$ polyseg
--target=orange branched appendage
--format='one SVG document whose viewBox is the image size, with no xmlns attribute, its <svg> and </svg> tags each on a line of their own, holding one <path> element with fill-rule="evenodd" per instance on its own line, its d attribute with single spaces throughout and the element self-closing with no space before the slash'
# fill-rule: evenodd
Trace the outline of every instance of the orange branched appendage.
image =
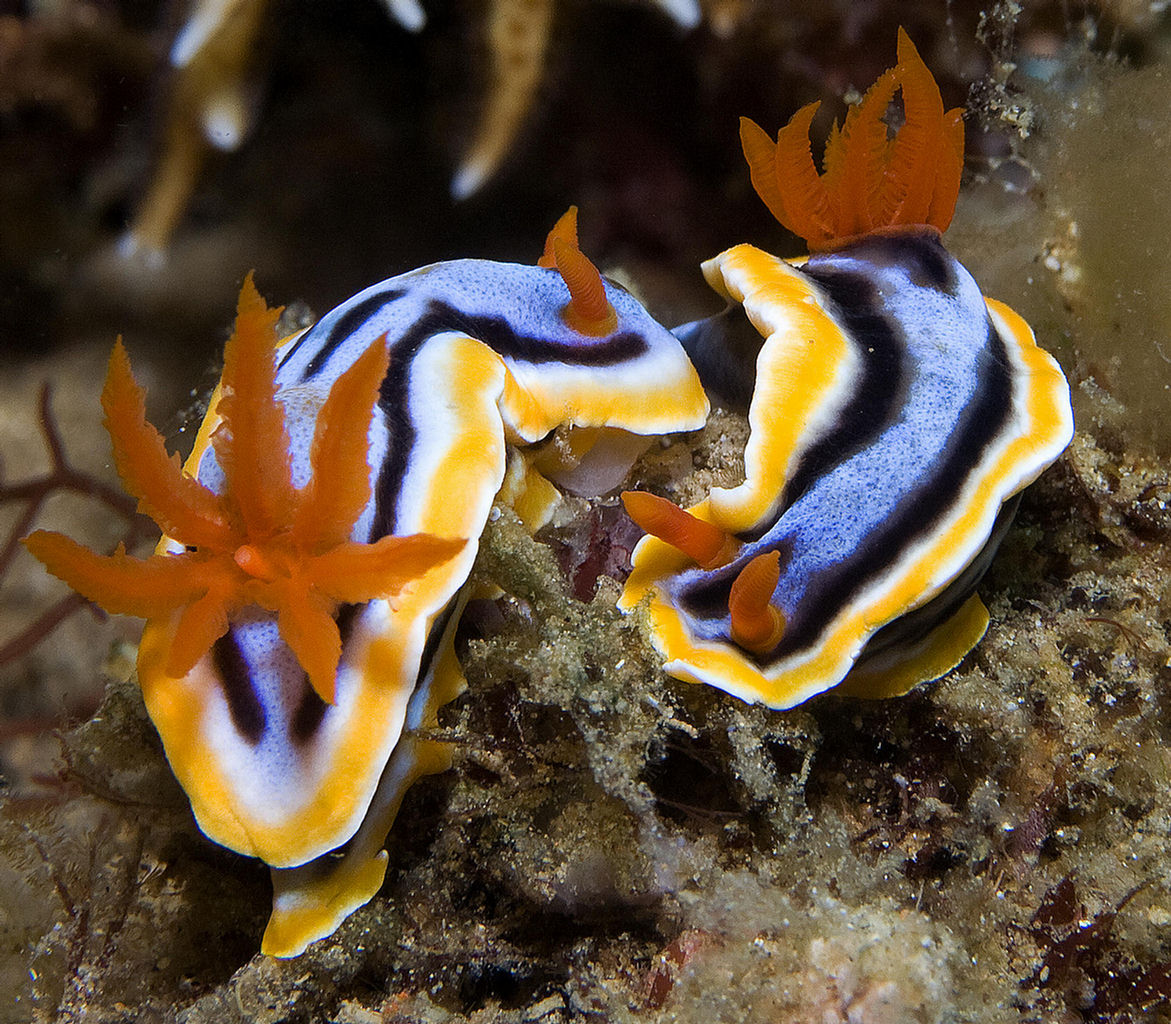
<svg viewBox="0 0 1171 1024">
<path fill-rule="evenodd" d="M 311 478 L 303 490 L 294 489 L 283 410 L 275 397 L 275 326 L 280 310 L 269 310 L 248 276 L 240 294 L 235 331 L 227 347 L 213 448 L 226 480 L 222 495 L 185 473 L 145 417 L 144 393 L 134 379 L 121 342 L 114 347 L 102 396 L 117 469 L 126 489 L 171 538 L 189 549 L 138 560 L 120 550 L 111 556 L 97 555 L 61 534 L 37 530 L 23 543 L 51 572 L 109 612 L 157 619 L 180 615 L 165 670 L 176 679 L 185 676 L 227 630 L 231 614 L 248 605 L 276 613 L 280 632 L 323 700 L 333 702 L 341 644 L 334 615 L 339 605 L 392 597 L 413 580 L 457 554 L 467 542 L 422 534 L 361 543 L 348 538 L 371 493 L 365 443 L 377 394 L 389 361 L 384 337 L 377 340 L 335 383 L 317 418 L 310 456 Z"/>
<path fill-rule="evenodd" d="M 774 648 L 784 634 L 785 619 L 782 613 L 769 602 L 779 580 L 779 552 L 772 551 L 756 556 L 742 570 L 732 585 L 729 596 L 729 606 L 732 639 L 740 646 L 751 652 L 762 654 Z"/>
<path fill-rule="evenodd" d="M 667 500 L 648 492 L 636 491 L 624 491 L 621 497 L 631 519 L 645 532 L 678 549 L 704 569 L 713 569 L 732 561 L 740 545 L 736 539 L 715 525 L 702 520 Z"/>
<path fill-rule="evenodd" d="M 577 206 L 571 206 L 548 233 L 544 251 L 538 262 L 538 266 L 557 269 L 569 290 L 571 300 L 562 310 L 561 315 L 566 324 L 578 333 L 594 336 L 606 335 L 613 331 L 617 323 L 617 314 L 607 298 L 602 277 L 594 265 L 580 250 L 577 235 Z"/>
<path fill-rule="evenodd" d="M 805 105 L 778 134 L 776 144 L 751 119 L 741 118 L 740 135 L 753 186 L 775 217 L 791 231 L 805 239 L 811 251 L 824 250 L 847 238 L 898 225 L 931 225 L 942 231 L 950 224 L 958 194 L 963 162 L 964 134 L 961 108 L 945 111 L 937 84 L 904 30 L 898 30 L 897 65 L 880 76 L 859 104 L 851 106 L 840 130 L 835 122 L 826 143 L 821 174 L 817 170 L 810 150 L 809 129 L 819 104 Z M 902 89 L 905 123 L 890 140 L 883 117 L 895 92 Z"/>
</svg>

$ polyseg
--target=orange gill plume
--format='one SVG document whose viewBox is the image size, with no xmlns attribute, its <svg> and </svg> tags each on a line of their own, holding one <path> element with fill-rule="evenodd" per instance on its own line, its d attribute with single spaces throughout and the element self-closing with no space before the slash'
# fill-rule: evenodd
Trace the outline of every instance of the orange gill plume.
<svg viewBox="0 0 1171 1024">
<path fill-rule="evenodd" d="M 561 311 L 562 318 L 567 325 L 579 333 L 594 336 L 606 335 L 613 331 L 617 323 L 617 315 L 606 295 L 602 277 L 593 264 L 579 249 L 577 231 L 577 206 L 570 206 L 550 231 L 547 237 L 544 251 L 538 262 L 538 266 L 557 269 L 569 290 L 571 300 Z"/>
<path fill-rule="evenodd" d="M 753 186 L 774 216 L 788 229 L 806 240 L 811 252 L 828 249 L 851 237 L 899 225 L 930 225 L 943 232 L 950 223 L 958 194 L 963 162 L 964 133 L 961 107 L 945 112 L 938 87 L 907 34 L 899 28 L 897 49 L 898 63 L 879 77 L 859 104 L 851 106 L 840 129 L 835 121 L 826 142 L 821 173 L 816 169 L 810 149 L 809 128 L 820 104 L 814 102 L 800 109 L 772 142 L 766 132 L 748 118 L 741 118 L 740 135 Z M 882 117 L 897 90 L 903 93 L 904 123 L 891 139 Z"/>
<path fill-rule="evenodd" d="M 384 537 L 372 543 L 352 541 L 349 534 L 370 496 L 366 437 L 387 358 L 385 338 L 379 338 L 337 379 L 318 416 L 310 456 L 310 482 L 300 492 L 293 487 L 284 413 L 274 394 L 275 326 L 279 310 L 269 310 L 248 276 L 241 291 L 235 331 L 227 346 L 212 446 L 226 482 L 219 494 L 182 470 L 177 457 L 167 455 L 161 435 L 145 419 L 144 391 L 133 378 L 125 351 L 119 342 L 112 353 L 102 399 L 117 469 L 126 489 L 184 552 L 160 550 L 146 560 L 128 556 L 121 548 L 111 556 L 98 555 L 57 532 L 37 531 L 24 540 L 27 547 L 56 576 L 109 612 L 156 620 L 177 618 L 165 669 L 172 678 L 184 678 L 227 630 L 231 614 L 254 605 L 277 614 L 279 630 L 322 700 L 333 702 L 341 644 L 334 613 L 339 605 L 391 597 L 431 568 L 452 558 L 466 542 L 428 536 Z"/>
</svg>

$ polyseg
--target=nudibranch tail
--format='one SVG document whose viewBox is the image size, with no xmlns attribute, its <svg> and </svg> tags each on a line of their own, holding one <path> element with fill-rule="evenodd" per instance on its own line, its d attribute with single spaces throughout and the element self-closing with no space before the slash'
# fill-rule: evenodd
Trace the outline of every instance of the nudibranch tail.
<svg viewBox="0 0 1171 1024">
<path fill-rule="evenodd" d="M 958 194 L 963 157 L 962 109 L 944 111 L 939 89 L 908 35 L 900 28 L 898 38 L 898 64 L 881 75 L 859 104 L 851 107 L 840 130 L 835 126 L 826 142 L 822 172 L 818 172 L 810 150 L 809 131 L 818 103 L 803 106 L 779 133 L 775 144 L 751 119 L 741 118 L 741 142 L 755 190 L 775 217 L 791 231 L 805 239 L 811 251 L 827 250 L 848 238 L 899 225 L 928 225 L 944 231 L 950 222 Z M 893 94 L 901 89 L 906 120 L 891 140 L 883 118 Z"/>
<path fill-rule="evenodd" d="M 288 957 L 299 955 L 313 941 L 329 935 L 350 913 L 370 900 L 383 883 L 389 856 L 382 848 L 407 790 L 422 775 L 442 772 L 452 765 L 453 745 L 420 735 L 437 725 L 437 709 L 455 698 L 467 687 L 451 642 L 463 598 L 457 598 L 459 604 L 452 612 L 438 644 L 439 653 L 417 685 L 406 711 L 406 727 L 387 763 L 360 827 L 343 846 L 295 868 L 273 869 L 273 911 L 262 938 L 261 951 L 269 956 Z"/>
<path fill-rule="evenodd" d="M 896 645 L 888 652 L 866 657 L 855 666 L 835 690 L 839 695 L 869 699 L 881 699 L 903 695 L 921 682 L 941 677 L 956 667 L 984 636 L 990 620 L 988 611 L 978 594 L 972 593 L 956 612 L 944 618 L 924 635 Z"/>
</svg>

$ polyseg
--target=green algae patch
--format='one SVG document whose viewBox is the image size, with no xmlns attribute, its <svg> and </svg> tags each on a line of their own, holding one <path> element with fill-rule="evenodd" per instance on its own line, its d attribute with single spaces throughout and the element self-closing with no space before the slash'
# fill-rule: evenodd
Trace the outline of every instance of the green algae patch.
<svg viewBox="0 0 1171 1024">
<path fill-rule="evenodd" d="M 1166 456 L 1171 450 L 1171 320 L 1171 247 L 1171 202 L 1163 185 L 1171 162 L 1171 73 L 1164 63 L 1133 69 L 1087 53 L 1067 59 L 1059 75 L 1047 83 L 1015 74 L 1015 111 L 1026 110 L 1025 139 L 1015 139 L 1012 157 L 997 162 L 962 194 L 956 220 L 948 234 L 949 248 L 975 271 L 985 293 L 1009 303 L 1031 323 L 1041 344 L 1056 354 L 1071 377 L 1076 421 L 1084 427 L 1152 446 Z M 1006 111 L 998 107 L 983 111 L 995 127 L 1005 128 Z"/>
</svg>

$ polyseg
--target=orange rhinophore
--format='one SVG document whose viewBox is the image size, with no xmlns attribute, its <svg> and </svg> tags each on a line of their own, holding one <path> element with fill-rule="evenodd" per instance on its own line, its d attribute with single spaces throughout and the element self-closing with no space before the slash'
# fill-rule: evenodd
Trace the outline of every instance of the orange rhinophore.
<svg viewBox="0 0 1171 1024">
<path fill-rule="evenodd" d="M 556 223 L 547 236 L 544 252 L 537 262 L 540 267 L 557 269 L 570 292 L 570 301 L 562 310 L 562 318 L 569 327 L 581 334 L 599 336 L 611 333 L 617 324 L 617 315 L 607 296 L 601 275 L 593 264 L 579 249 L 577 231 L 577 206 L 571 206 Z"/>
<path fill-rule="evenodd" d="M 549 231 L 546 239 L 543 253 L 537 261 L 538 266 L 548 269 L 556 269 L 557 265 L 554 249 L 554 242 L 558 240 L 574 248 L 579 248 L 577 225 L 578 206 L 572 204 Z"/>
<path fill-rule="evenodd" d="M 702 520 L 667 500 L 648 492 L 638 491 L 624 491 L 621 496 L 628 514 L 640 528 L 682 552 L 704 569 L 712 569 L 726 564 L 734 558 L 740 544 L 736 539 L 715 525 Z"/>
<path fill-rule="evenodd" d="M 783 635 L 785 626 L 785 616 L 769 602 L 779 582 L 780 568 L 780 553 L 774 550 L 757 555 L 742 569 L 731 587 L 728 600 L 732 639 L 742 647 L 755 653 L 763 653 L 775 647 Z"/>
<path fill-rule="evenodd" d="M 964 138 L 961 107 L 945 112 L 937 85 L 906 32 L 898 30 L 897 65 L 880 76 L 859 104 L 850 107 L 840 130 L 836 121 L 826 142 L 820 174 L 810 152 L 809 129 L 819 104 L 815 102 L 800 109 L 772 143 L 767 133 L 747 117 L 740 120 L 740 135 L 753 186 L 775 217 L 791 231 L 805 239 L 811 251 L 825 250 L 848 238 L 899 225 L 931 225 L 943 232 L 952 219 L 962 171 Z M 895 92 L 902 89 L 905 122 L 891 139 L 882 119 Z"/>
</svg>

